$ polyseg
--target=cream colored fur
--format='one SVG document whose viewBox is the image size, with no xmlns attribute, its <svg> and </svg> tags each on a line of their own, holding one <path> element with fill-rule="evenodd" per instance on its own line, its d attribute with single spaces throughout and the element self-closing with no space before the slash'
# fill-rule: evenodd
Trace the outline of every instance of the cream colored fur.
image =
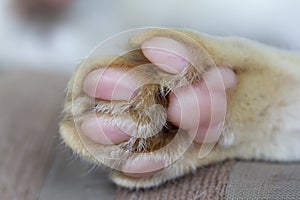
<svg viewBox="0 0 300 200">
<path fill-rule="evenodd" d="M 196 76 L 201 76 L 208 66 L 225 66 L 233 69 L 237 75 L 237 85 L 235 89 L 228 93 L 228 109 L 223 132 L 220 140 L 204 158 L 199 158 L 199 150 L 206 147 L 194 143 L 181 128 L 173 141 L 165 148 L 152 152 L 133 155 L 119 148 L 124 144 L 108 146 L 97 144 L 85 137 L 79 129 L 83 118 L 89 115 L 93 115 L 94 99 L 84 95 L 82 91 L 82 83 L 87 74 L 93 70 L 107 66 L 113 58 L 96 58 L 85 61 L 80 65 L 69 84 L 64 111 L 64 118 L 60 125 L 60 132 L 65 143 L 79 155 L 97 165 L 104 164 L 115 167 L 112 171 L 112 180 L 119 185 L 132 188 L 137 187 L 149 187 L 158 185 L 168 180 L 178 177 L 195 170 L 199 167 L 215 162 L 233 158 L 248 159 L 259 159 L 271 161 L 296 161 L 300 159 L 300 58 L 298 54 L 277 49 L 249 40 L 235 37 L 225 38 L 216 37 L 184 30 L 164 29 L 152 29 L 133 38 L 130 42 L 129 46 L 139 48 L 143 41 L 155 36 L 163 36 L 170 37 L 186 45 L 195 58 L 193 63 L 197 68 L 191 75 L 185 72 L 175 76 L 161 73 L 152 76 L 150 72 L 144 69 L 132 75 L 142 83 L 148 78 L 151 82 L 164 76 L 165 82 L 159 81 L 163 85 L 169 85 L 171 90 L 175 90 L 181 86 L 194 81 Z M 156 129 L 160 129 L 166 119 L 165 110 L 161 108 L 151 114 L 159 122 L 149 127 L 139 127 L 134 124 L 129 116 L 123 113 L 131 102 L 107 103 L 99 102 L 98 107 L 101 112 L 114 113 L 114 119 L 107 119 L 129 131 L 139 128 L 135 135 L 146 137 Z M 151 160 L 164 159 L 169 165 L 163 170 L 148 178 L 131 178 L 118 170 L 126 158 L 136 160 L 143 158 Z M 119 60 L 116 64 L 132 66 L 132 63 L 124 60 Z M 195 42 L 203 49 L 198 48 Z M 208 149 L 213 146 L 206 145 Z"/>
</svg>

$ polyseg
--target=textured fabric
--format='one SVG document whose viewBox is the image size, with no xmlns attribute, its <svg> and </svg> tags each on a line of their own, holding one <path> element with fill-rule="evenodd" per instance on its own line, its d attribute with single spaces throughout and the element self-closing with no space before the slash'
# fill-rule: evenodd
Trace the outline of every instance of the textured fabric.
<svg viewBox="0 0 300 200">
<path fill-rule="evenodd" d="M 244 162 L 238 162 L 233 168 L 229 178 L 228 183 L 226 190 L 226 199 L 268 199 L 277 200 L 288 199 L 290 200 L 295 199 L 300 199 L 300 163 L 284 163 Z"/>
<path fill-rule="evenodd" d="M 133 191 L 122 188 L 118 188 L 116 200 L 124 200 L 122 199 L 131 200 L 173 200 L 196 199 L 224 199 L 225 194 L 225 190 L 227 182 L 231 169 L 235 162 L 236 161 L 229 161 L 220 163 L 213 165 L 204 167 L 198 170 L 197 172 L 169 182 L 157 188 L 142 190 Z"/>
<path fill-rule="evenodd" d="M 0 72 L 0 200 L 32 200 L 37 199 L 39 190 L 47 173 L 48 164 L 52 156 L 52 146 L 58 132 L 57 122 L 62 103 L 65 85 L 67 79 L 60 76 L 42 73 L 13 71 L 11 72 Z"/>
</svg>

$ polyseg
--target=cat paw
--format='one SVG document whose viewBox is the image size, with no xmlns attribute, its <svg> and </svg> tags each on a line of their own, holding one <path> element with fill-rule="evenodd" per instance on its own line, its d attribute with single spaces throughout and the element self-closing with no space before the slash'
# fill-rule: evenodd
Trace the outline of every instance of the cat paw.
<svg viewBox="0 0 300 200">
<path fill-rule="evenodd" d="M 133 49 L 121 55 L 115 57 L 101 56 L 87 59 L 80 65 L 69 84 L 64 111 L 64 117 L 60 125 L 60 131 L 64 142 L 79 155 L 95 164 L 107 166 L 112 169 L 112 180 L 118 184 L 127 187 L 151 187 L 193 171 L 200 166 L 239 155 L 236 149 L 229 149 L 227 153 L 220 148 L 232 144 L 232 133 L 242 126 L 233 126 L 234 122 L 251 120 L 261 104 L 257 103 L 253 109 L 247 101 L 251 102 L 246 94 L 250 89 L 236 91 L 237 74 L 242 77 L 239 88 L 245 87 L 253 79 L 243 77 L 245 71 L 251 66 L 260 66 L 258 61 L 261 55 L 259 50 L 251 51 L 257 47 L 246 41 L 213 39 L 208 36 L 201 36 L 188 32 L 165 29 L 155 29 L 133 38 L 128 45 Z M 257 59 L 247 60 L 247 53 Z M 253 76 L 259 80 L 262 73 Z M 245 112 L 248 105 L 253 111 Z M 231 112 L 227 107 L 230 102 Z M 245 97 L 245 101 L 238 101 Z M 263 121 L 257 118 L 258 123 Z"/>
</svg>

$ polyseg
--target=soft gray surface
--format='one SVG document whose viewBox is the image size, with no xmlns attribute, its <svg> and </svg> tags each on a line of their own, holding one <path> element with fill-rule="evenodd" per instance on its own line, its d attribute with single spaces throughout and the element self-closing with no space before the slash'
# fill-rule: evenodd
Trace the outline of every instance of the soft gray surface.
<svg viewBox="0 0 300 200">
<path fill-rule="evenodd" d="M 300 199 L 300 167 L 299 163 L 285 163 L 287 164 L 279 163 L 251 162 L 237 162 L 233 168 L 229 177 L 226 190 L 226 199 L 270 199 L 274 200 L 289 199 Z"/>
<path fill-rule="evenodd" d="M 33 71 L 11 71 L 0 72 L 0 200 L 36 200 L 41 187 L 48 172 L 49 165 L 53 159 L 53 145 L 57 136 L 58 130 L 59 113 L 60 113 L 63 100 L 64 90 L 67 78 L 58 74 L 44 73 Z"/>
<path fill-rule="evenodd" d="M 66 151 L 58 150 L 56 154 L 55 159 L 52 166 L 44 185 L 39 196 L 39 200 L 81 200 L 85 199 L 90 200 L 107 200 L 114 199 L 115 193 L 115 186 L 108 180 L 106 171 L 101 169 L 91 170 L 91 172 L 88 172 L 89 166 L 82 161 L 78 159 L 70 160 L 70 155 L 67 154 Z"/>
</svg>

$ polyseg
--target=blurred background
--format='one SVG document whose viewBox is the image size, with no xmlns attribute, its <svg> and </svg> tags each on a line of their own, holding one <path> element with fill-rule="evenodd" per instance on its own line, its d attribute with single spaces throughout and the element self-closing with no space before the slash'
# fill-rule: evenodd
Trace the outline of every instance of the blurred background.
<svg viewBox="0 0 300 200">
<path fill-rule="evenodd" d="M 268 44 L 291 50 L 300 50 L 300 1 L 296 0 L 221 0 L 181 0 L 177 1 L 169 0 L 160 1 L 156 0 L 147 1 L 133 0 L 113 1 L 93 0 L 0 0 L 0 68 L 18 68 L 27 69 L 32 68 L 44 70 L 58 71 L 69 74 L 73 71 L 77 63 L 88 54 L 91 49 L 100 42 L 112 35 L 128 29 L 151 26 L 185 28 L 216 35 L 226 36 L 231 35 L 241 36 L 261 41 Z"/>
</svg>

